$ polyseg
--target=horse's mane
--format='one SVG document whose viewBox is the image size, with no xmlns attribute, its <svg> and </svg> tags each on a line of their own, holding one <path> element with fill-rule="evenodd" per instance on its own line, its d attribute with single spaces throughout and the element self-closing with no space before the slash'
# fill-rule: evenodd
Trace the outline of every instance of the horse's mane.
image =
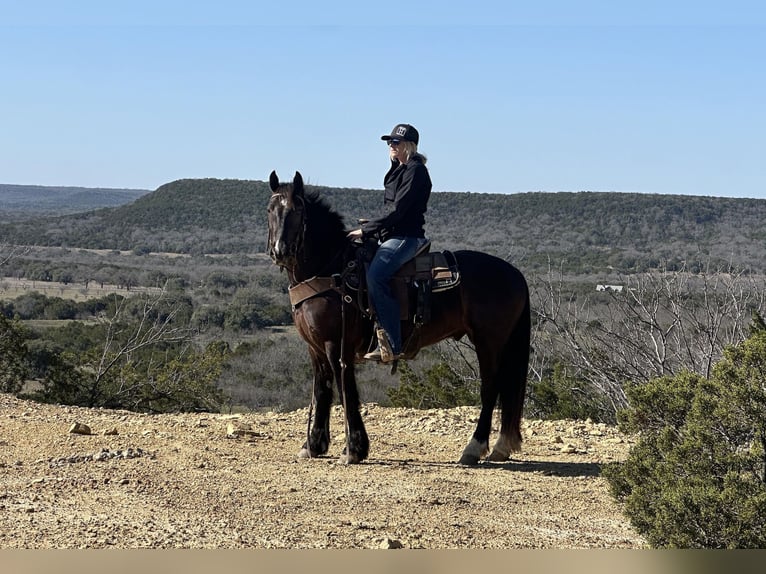
<svg viewBox="0 0 766 574">
<path fill-rule="evenodd" d="M 308 219 L 313 233 L 321 237 L 345 237 L 346 230 L 343 216 L 334 209 L 325 198 L 320 195 L 318 190 L 312 190 L 304 189 L 304 195 L 306 206 Z"/>
</svg>

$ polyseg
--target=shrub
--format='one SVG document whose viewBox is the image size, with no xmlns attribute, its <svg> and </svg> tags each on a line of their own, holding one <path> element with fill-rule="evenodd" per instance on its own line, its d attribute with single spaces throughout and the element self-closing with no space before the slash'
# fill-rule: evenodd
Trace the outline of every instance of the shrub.
<svg viewBox="0 0 766 574">
<path fill-rule="evenodd" d="M 229 408 L 264 409 L 284 411 L 306 407 L 311 401 L 312 374 L 306 346 L 297 336 L 259 332 L 251 341 L 241 343 L 227 359 L 226 364 L 218 383 L 230 398 Z"/>
<path fill-rule="evenodd" d="M 429 368 L 420 376 L 405 362 L 399 366 L 400 378 L 400 385 L 386 390 L 392 406 L 399 407 L 425 409 L 434 408 L 449 408 L 457 406 L 478 404 L 479 396 L 474 384 L 457 373 L 447 363 L 439 363 Z"/>
<path fill-rule="evenodd" d="M 627 387 L 630 407 L 620 415 L 621 428 L 626 432 L 639 434 L 640 438 L 624 463 L 614 463 L 604 467 L 604 473 L 616 498 L 625 504 L 625 511 L 634 526 L 655 547 L 688 548 L 766 548 L 766 329 L 759 325 L 741 345 L 726 349 L 724 357 L 715 367 L 711 379 L 688 373 L 657 379 L 647 384 Z"/>
<path fill-rule="evenodd" d="M 203 352 L 188 351 L 166 356 L 161 360 L 154 359 L 143 361 L 123 360 L 99 377 L 93 364 L 100 358 L 95 353 L 88 353 L 84 356 L 65 353 L 53 356 L 40 390 L 31 397 L 45 402 L 93 407 L 119 408 L 142 412 L 218 411 L 225 400 L 224 394 L 216 385 L 229 351 L 224 343 L 211 343 Z"/>
<path fill-rule="evenodd" d="M 587 382 L 569 374 L 566 367 L 557 362 L 552 373 L 539 381 L 530 381 L 527 392 L 525 410 L 529 418 L 556 419 L 591 419 L 595 421 L 614 422 L 608 415 L 610 411 L 605 397 L 591 389 Z"/>
</svg>

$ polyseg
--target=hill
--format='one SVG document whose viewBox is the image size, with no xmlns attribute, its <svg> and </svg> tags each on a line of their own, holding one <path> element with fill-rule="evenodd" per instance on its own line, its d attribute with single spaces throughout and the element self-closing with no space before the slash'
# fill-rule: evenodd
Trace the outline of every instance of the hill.
<svg viewBox="0 0 766 574">
<path fill-rule="evenodd" d="M 2 549 L 125 548 L 344 548 L 507 549 L 518 548 L 640 548 L 646 546 L 610 497 L 606 480 L 600 476 L 600 465 L 626 457 L 631 440 L 612 427 L 587 421 L 524 421 L 525 451 L 507 463 L 484 463 L 472 468 L 454 463 L 472 431 L 479 409 L 468 407 L 443 410 L 393 409 L 367 403 L 362 410 L 372 439 L 370 461 L 350 466 L 335 464 L 343 446 L 341 407 L 334 407 L 331 424 L 335 439 L 329 457 L 298 461 L 295 456 L 304 438 L 307 408 L 285 413 L 252 413 L 231 416 L 212 413 L 145 415 L 130 412 L 37 404 L 0 394 L 0 542 Z M 92 434 L 73 434 L 67 431 L 76 422 L 90 427 Z"/>
<path fill-rule="evenodd" d="M 23 185 L 0 184 L 0 212 L 5 216 L 38 216 L 42 214 L 54 214 L 58 215 L 76 213 L 106 207 L 115 207 L 129 203 L 150 192 L 147 190 L 73 187 Z"/>
<path fill-rule="evenodd" d="M 630 273 L 667 265 L 670 269 L 702 262 L 766 272 L 766 200 L 605 192 L 493 194 L 434 192 L 429 207 L 427 232 L 436 249 L 472 248 L 486 251 L 518 263 L 524 269 L 546 269 L 549 262 L 576 273 L 599 273 L 611 267 Z M 58 217 L 49 217 L 0 225 L 0 243 L 198 254 L 249 253 L 264 252 L 267 233 L 264 215 L 270 192 L 266 182 L 243 180 L 190 179 L 174 181 L 119 207 Z M 372 190 L 313 187 L 344 215 L 351 228 L 357 218 L 374 216 L 382 210 L 381 191 Z"/>
</svg>

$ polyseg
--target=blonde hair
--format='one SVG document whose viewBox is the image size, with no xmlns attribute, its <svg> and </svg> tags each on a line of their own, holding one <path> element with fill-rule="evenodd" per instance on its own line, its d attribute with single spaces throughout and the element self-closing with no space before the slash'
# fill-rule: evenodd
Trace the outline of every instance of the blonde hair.
<svg viewBox="0 0 766 574">
<path fill-rule="evenodd" d="M 418 155 L 424 165 L 427 161 L 427 157 L 417 152 L 417 144 L 411 141 L 404 140 L 399 143 L 399 147 L 403 149 L 407 161 Z"/>
</svg>

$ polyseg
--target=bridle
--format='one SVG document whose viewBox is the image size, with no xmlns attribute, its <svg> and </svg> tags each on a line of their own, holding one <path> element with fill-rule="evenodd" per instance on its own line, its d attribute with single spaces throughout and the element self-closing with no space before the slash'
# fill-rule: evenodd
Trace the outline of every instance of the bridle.
<svg viewBox="0 0 766 574">
<path fill-rule="evenodd" d="M 300 231 L 295 242 L 293 242 L 288 246 L 287 259 L 291 259 L 296 262 L 292 267 L 277 261 L 274 245 L 275 240 L 274 235 L 274 231 L 269 221 L 268 232 L 268 247 L 269 255 L 273 263 L 279 266 L 281 270 L 287 270 L 291 284 L 297 283 L 295 276 L 295 265 L 297 265 L 300 252 L 304 261 L 306 260 L 306 255 L 304 250 L 307 220 L 304 198 L 291 198 L 294 205 L 292 209 L 293 213 L 300 212 Z M 269 211 L 271 211 L 271 205 L 274 200 L 287 203 L 287 200 L 283 194 L 274 191 L 269 201 Z M 283 227 L 286 220 L 283 216 Z"/>
<path fill-rule="evenodd" d="M 305 248 L 308 223 L 308 215 L 305 200 L 300 197 L 292 199 L 296 206 L 292 211 L 301 213 L 300 230 L 294 243 L 288 246 L 287 259 L 295 262 L 292 266 L 277 261 L 275 252 L 273 248 L 274 240 L 274 232 L 269 224 L 268 230 L 268 249 L 270 258 L 274 264 L 287 271 L 291 288 L 308 281 L 299 281 L 296 277 L 296 268 L 299 261 L 305 263 L 308 259 Z M 333 256 L 316 274 L 317 278 L 331 277 L 335 278 L 336 287 L 341 287 L 341 280 L 351 269 L 344 268 L 340 273 L 329 272 L 347 252 L 347 245 L 339 250 Z M 270 202 L 276 198 L 280 201 L 285 201 L 283 194 L 275 192 L 271 197 Z"/>
</svg>

